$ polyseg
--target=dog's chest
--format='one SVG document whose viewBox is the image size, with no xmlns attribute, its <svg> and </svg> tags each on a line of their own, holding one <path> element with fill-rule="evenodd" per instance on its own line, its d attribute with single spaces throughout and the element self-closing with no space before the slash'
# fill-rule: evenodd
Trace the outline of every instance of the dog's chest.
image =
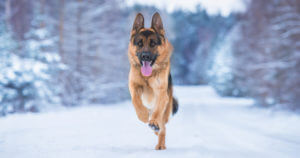
<svg viewBox="0 0 300 158">
<path fill-rule="evenodd" d="M 153 94 L 149 92 L 144 92 L 143 94 L 142 92 L 141 98 L 143 105 L 147 107 L 148 109 L 152 110 L 154 109 L 156 100 Z"/>
</svg>

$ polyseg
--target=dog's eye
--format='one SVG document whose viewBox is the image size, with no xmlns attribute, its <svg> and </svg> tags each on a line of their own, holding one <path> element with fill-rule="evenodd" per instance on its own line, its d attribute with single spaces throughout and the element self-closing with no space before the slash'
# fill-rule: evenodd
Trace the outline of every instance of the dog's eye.
<svg viewBox="0 0 300 158">
<path fill-rule="evenodd" d="M 156 41 L 155 43 L 152 39 L 150 42 L 150 47 L 155 47 L 156 45 Z"/>
<path fill-rule="evenodd" d="M 143 43 L 141 39 L 137 44 L 139 47 L 143 47 Z"/>
</svg>

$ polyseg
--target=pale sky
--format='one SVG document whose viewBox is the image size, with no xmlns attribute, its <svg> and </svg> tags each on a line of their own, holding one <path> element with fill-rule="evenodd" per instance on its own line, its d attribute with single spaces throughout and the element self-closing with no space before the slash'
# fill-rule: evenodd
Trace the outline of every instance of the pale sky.
<svg viewBox="0 0 300 158">
<path fill-rule="evenodd" d="M 158 8 L 162 9 L 166 8 L 167 12 L 171 12 L 176 9 L 180 9 L 192 11 L 195 11 L 196 9 L 197 4 L 199 4 L 206 9 L 209 14 L 216 14 L 220 13 L 224 16 L 226 16 L 232 12 L 240 12 L 245 10 L 244 0 L 127 0 L 126 3 L 130 6 L 134 5 L 136 3 L 146 5 L 153 5 L 157 7 Z"/>
</svg>

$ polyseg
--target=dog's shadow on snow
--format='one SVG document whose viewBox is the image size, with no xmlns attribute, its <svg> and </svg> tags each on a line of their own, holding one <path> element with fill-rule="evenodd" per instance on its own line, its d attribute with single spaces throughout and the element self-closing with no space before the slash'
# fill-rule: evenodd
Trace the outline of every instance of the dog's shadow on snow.
<svg viewBox="0 0 300 158">
<path fill-rule="evenodd" d="M 118 146 L 120 147 L 110 147 L 109 150 L 111 150 L 113 152 L 129 153 L 148 153 L 159 152 L 159 153 L 163 152 L 181 153 L 187 152 L 192 150 L 192 148 L 187 148 L 171 147 L 167 147 L 167 149 L 165 150 L 155 150 L 154 147 L 139 146 L 128 146 L 124 147 Z"/>
</svg>

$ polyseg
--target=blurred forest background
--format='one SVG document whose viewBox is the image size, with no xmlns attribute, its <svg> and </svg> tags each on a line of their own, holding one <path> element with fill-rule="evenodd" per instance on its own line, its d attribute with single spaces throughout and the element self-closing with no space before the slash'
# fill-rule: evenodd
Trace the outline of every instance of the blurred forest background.
<svg viewBox="0 0 300 158">
<path fill-rule="evenodd" d="M 129 65 L 127 57 L 127 49 L 131 27 L 136 13 L 141 12 L 145 15 L 146 25 L 150 23 L 152 14 L 158 10 L 161 14 L 168 37 L 174 46 L 174 51 L 172 59 L 172 74 L 176 85 L 197 85 L 210 84 L 221 96 L 244 97 L 253 98 L 257 106 L 268 107 L 277 107 L 295 110 L 300 109 L 300 0 L 259 0 L 245 1 L 246 11 L 239 13 L 232 13 L 227 16 L 209 14 L 199 5 L 195 11 L 177 10 L 170 12 L 153 7 L 140 5 L 128 6 L 121 0 L 1 0 L 0 5 L 0 115 L 18 112 L 38 112 L 48 107 L 111 103 L 129 99 L 129 94 L 127 85 Z"/>
</svg>

